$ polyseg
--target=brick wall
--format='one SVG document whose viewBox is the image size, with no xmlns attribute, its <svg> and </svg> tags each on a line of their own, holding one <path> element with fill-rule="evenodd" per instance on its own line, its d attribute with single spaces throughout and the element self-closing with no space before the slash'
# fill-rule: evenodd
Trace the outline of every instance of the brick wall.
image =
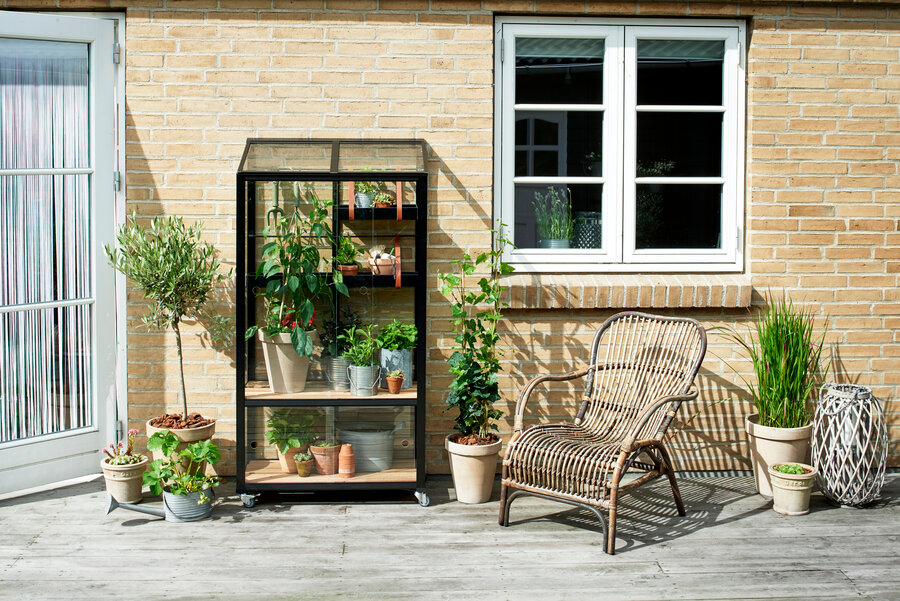
<svg viewBox="0 0 900 601">
<path fill-rule="evenodd" d="M 176 213 L 199 219 L 228 262 L 234 258 L 234 175 L 246 137 L 420 137 L 429 143 L 431 272 L 443 269 L 465 248 L 483 246 L 492 210 L 493 12 L 532 14 L 741 18 L 748 20 L 747 225 L 748 281 L 728 283 L 719 278 L 621 276 L 604 279 L 592 292 L 569 296 L 565 280 L 515 281 L 514 304 L 501 328 L 511 349 L 504 359 L 503 410 L 509 414 L 520 386 L 533 374 L 565 372 L 586 357 L 592 332 L 618 307 L 647 306 L 666 313 L 693 316 L 709 327 L 745 323 L 748 301 L 758 305 L 766 288 L 785 289 L 795 300 L 813 307 L 837 348 L 837 379 L 869 385 L 887 404 L 893 442 L 891 465 L 900 465 L 897 387 L 900 382 L 898 289 L 900 193 L 900 60 L 900 5 L 892 1 L 863 5 L 838 3 L 514 2 L 416 0 L 327 1 L 281 0 L 34 1 L 4 0 L 3 7 L 21 9 L 119 9 L 127 12 L 126 74 L 127 206 L 144 216 Z M 748 366 L 721 337 L 713 335 L 700 379 L 701 399 L 684 416 L 718 400 L 677 436 L 675 457 L 681 469 L 747 469 L 741 422 L 749 407 L 728 363 L 746 372 Z M 137 321 L 140 305 L 129 306 L 129 402 L 132 425 L 176 404 L 174 349 L 172 337 L 142 332 Z M 195 328 L 187 339 L 186 364 L 192 405 L 220 419 L 217 438 L 226 450 L 226 473 L 233 473 L 234 409 L 234 356 L 207 348 Z M 427 449 L 429 473 L 447 473 L 441 444 L 453 421 L 442 413 L 450 335 L 445 324 L 448 311 L 431 277 Z M 540 420 L 570 417 L 574 404 L 564 387 L 542 396 L 533 406 Z"/>
</svg>

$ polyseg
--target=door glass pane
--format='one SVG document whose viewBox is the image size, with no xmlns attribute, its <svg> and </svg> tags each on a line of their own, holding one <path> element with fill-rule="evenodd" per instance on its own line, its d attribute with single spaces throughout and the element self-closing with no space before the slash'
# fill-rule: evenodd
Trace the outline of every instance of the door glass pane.
<svg viewBox="0 0 900 601">
<path fill-rule="evenodd" d="M 722 172 L 722 129 L 723 115 L 719 113 L 637 113 L 637 177 L 694 176 L 718 177 Z"/>
<path fill-rule="evenodd" d="M 593 176 L 598 177 L 602 175 L 602 155 L 603 112 L 579 111 L 516 111 L 516 127 L 517 135 L 515 172 L 517 176 Z"/>
<path fill-rule="evenodd" d="M 515 193 L 516 209 L 514 229 L 515 245 L 519 248 L 602 248 L 601 237 L 602 185 L 584 184 L 554 185 L 540 184 L 517 184 Z"/>
<path fill-rule="evenodd" d="M 722 186 L 717 184 L 681 185 L 638 184 L 637 188 L 636 221 L 636 249 L 719 249 L 721 244 Z"/>
<path fill-rule="evenodd" d="M 672 40 L 640 39 L 637 45 L 637 105 L 722 105 L 724 45 L 723 40 Z"/>
<path fill-rule="evenodd" d="M 603 100 L 603 60 L 605 43 L 603 39 L 589 38 L 516 38 L 516 103 L 555 104 L 601 104 Z"/>
<path fill-rule="evenodd" d="M 0 169 L 27 168 L 84 168 L 90 165 L 89 145 L 82 143 L 87 134 L 89 102 L 88 45 L 83 43 L 56 42 L 5 38 L 0 38 Z"/>
</svg>

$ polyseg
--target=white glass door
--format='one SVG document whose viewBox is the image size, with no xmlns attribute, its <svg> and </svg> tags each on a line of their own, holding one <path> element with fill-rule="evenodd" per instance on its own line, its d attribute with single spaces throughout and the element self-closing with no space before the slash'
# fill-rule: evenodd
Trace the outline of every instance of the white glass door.
<svg viewBox="0 0 900 601">
<path fill-rule="evenodd" d="M 115 150 L 113 22 L 104 19 L 0 12 L 0 494 L 99 471 L 100 448 L 110 441 L 115 404 L 115 327 L 115 279 L 103 256 L 103 243 L 112 242 L 115 224 L 115 193 L 113 183 Z"/>
</svg>

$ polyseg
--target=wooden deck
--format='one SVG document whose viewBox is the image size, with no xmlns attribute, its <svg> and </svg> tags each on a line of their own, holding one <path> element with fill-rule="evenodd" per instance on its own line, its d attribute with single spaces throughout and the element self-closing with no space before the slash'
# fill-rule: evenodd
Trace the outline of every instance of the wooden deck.
<svg viewBox="0 0 900 601">
<path fill-rule="evenodd" d="M 211 521 L 177 525 L 119 508 L 107 517 L 102 479 L 21 497 L 0 500 L 0 600 L 41 599 L 203 599 L 240 600 L 336 599 L 485 601 L 497 599 L 572 600 L 731 599 L 900 599 L 900 474 L 890 474 L 883 501 L 868 509 L 834 509 L 816 494 L 811 515 L 789 519 L 774 513 L 763 499 L 754 494 L 750 477 L 681 477 L 680 482 L 689 513 L 684 519 L 676 515 L 666 483 L 658 482 L 625 499 L 619 523 L 618 555 L 604 555 L 600 531 L 586 512 L 528 497 L 513 503 L 510 528 L 497 527 L 497 500 L 476 507 L 455 503 L 448 479 L 429 480 L 432 507 L 420 508 L 407 493 L 346 497 L 306 496 L 304 502 L 260 503 L 246 510 L 224 484 Z"/>
</svg>

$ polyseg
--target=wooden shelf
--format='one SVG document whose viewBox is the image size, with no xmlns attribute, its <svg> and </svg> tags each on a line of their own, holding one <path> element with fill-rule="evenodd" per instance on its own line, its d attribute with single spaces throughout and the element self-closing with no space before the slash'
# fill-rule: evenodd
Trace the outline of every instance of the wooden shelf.
<svg viewBox="0 0 900 601">
<path fill-rule="evenodd" d="M 373 472 L 358 472 L 351 478 L 342 478 L 338 474 L 328 475 L 321 475 L 314 472 L 308 477 L 300 477 L 296 473 L 289 474 L 282 471 L 277 460 L 252 460 L 247 463 L 245 474 L 245 480 L 247 484 L 301 484 L 348 483 L 416 482 L 415 462 L 411 460 L 394 460 L 392 469 Z"/>
<path fill-rule="evenodd" d="M 272 393 L 267 382 L 261 381 L 250 381 L 245 388 L 245 400 L 250 401 L 282 401 L 291 400 L 314 401 L 351 401 L 355 402 L 366 401 L 373 405 L 414 404 L 417 398 L 417 384 L 397 394 L 390 394 L 387 390 L 382 388 L 375 396 L 367 397 L 352 396 L 349 391 L 334 391 L 326 382 L 307 382 L 304 392 L 278 394 Z"/>
</svg>

